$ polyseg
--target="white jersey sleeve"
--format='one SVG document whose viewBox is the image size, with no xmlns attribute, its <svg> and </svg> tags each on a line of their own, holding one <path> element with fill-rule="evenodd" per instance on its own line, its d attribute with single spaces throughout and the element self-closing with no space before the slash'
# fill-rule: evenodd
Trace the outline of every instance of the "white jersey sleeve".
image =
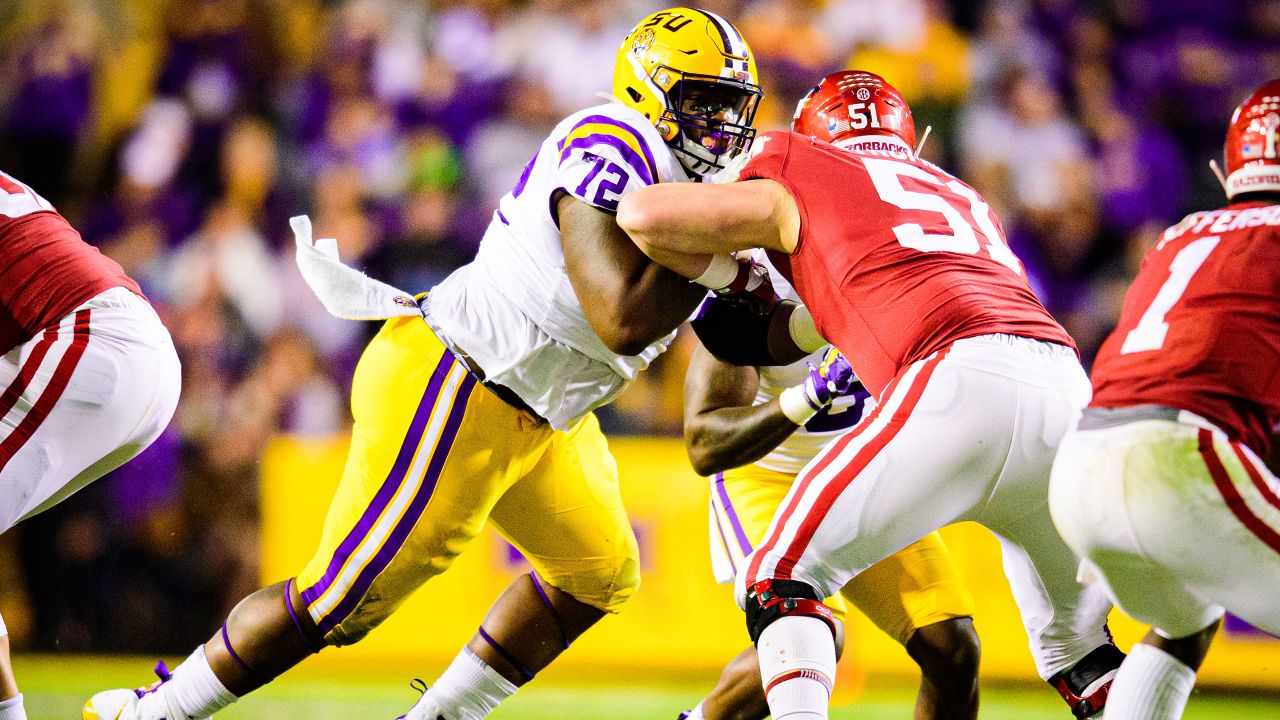
<svg viewBox="0 0 1280 720">
<path fill-rule="evenodd" d="M 488 379 L 510 389 L 558 429 L 566 429 L 591 410 L 609 402 L 672 341 L 675 333 L 659 339 L 635 356 L 618 355 L 607 348 L 587 321 L 566 271 L 555 203 L 565 193 L 611 213 L 624 194 L 653 183 L 688 181 L 677 160 L 648 119 L 626 106 L 611 104 L 585 109 L 565 119 L 554 129 L 525 168 L 512 191 L 503 197 L 482 241 L 476 258 L 432 290 L 426 303 L 427 320 L 446 343 L 467 353 L 485 372 Z"/>
<path fill-rule="evenodd" d="M 557 142 L 555 181 L 558 188 L 591 205 L 611 212 L 616 211 L 619 200 L 626 192 L 658 182 L 662 175 L 651 147 L 652 138 L 634 127 L 635 123 L 624 121 L 612 106 L 606 106 L 576 117 L 576 121 Z"/>
</svg>

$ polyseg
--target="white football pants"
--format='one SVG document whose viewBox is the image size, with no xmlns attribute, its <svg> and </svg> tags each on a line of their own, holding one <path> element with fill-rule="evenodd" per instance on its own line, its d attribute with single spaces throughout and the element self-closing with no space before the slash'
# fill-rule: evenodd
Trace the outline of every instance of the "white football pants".
<svg viewBox="0 0 1280 720">
<path fill-rule="evenodd" d="M 1280 482 L 1251 451 L 1202 418 L 1183 411 L 1177 420 L 1142 420 L 1107 428 L 1073 431 L 1066 436 L 1054 468 L 1051 489 L 1052 514 L 1066 542 L 1083 557 L 1082 575 L 1096 575 L 1121 609 L 1172 638 L 1189 636 L 1220 618 L 1224 608 L 1265 631 L 1280 636 Z"/>
<path fill-rule="evenodd" d="M 47 509 L 139 453 L 163 431 L 174 412 L 180 391 L 180 365 L 169 334 L 148 302 L 123 288 L 114 288 L 97 295 L 39 335 L 4 355 L 0 363 L 0 488 L 0 533 L 21 520 Z"/>
<path fill-rule="evenodd" d="M 864 569 L 940 527 L 962 520 L 975 520 L 1000 536 L 1003 564 L 1026 629 L 1039 674 L 1045 679 L 1070 667 L 1109 638 L 1105 623 L 1111 605 L 1101 588 L 1082 586 L 1076 579 L 1077 560 L 1054 529 L 1048 509 L 1049 476 L 1056 447 L 1090 397 L 1090 384 L 1074 352 L 1064 346 L 1008 335 L 990 335 L 964 339 L 902 370 L 881 395 L 877 408 L 854 429 L 832 442 L 803 470 L 773 520 L 765 539 L 738 575 L 738 602 L 745 602 L 745 585 L 767 578 L 800 580 L 813 585 L 824 598 Z"/>
</svg>

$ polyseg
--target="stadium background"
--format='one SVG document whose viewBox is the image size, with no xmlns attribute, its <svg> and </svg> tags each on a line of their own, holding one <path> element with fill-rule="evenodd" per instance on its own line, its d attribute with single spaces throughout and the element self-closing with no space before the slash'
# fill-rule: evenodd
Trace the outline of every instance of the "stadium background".
<svg viewBox="0 0 1280 720">
<path fill-rule="evenodd" d="M 495 204 L 554 122 L 608 90 L 616 45 L 634 21 L 662 4 L 641 0 L 450 0 L 6 0 L 0 11 L 0 167 L 32 185 L 141 284 L 169 325 L 184 363 L 183 400 L 170 430 L 142 456 L 59 507 L 0 537 L 0 607 L 20 651 L 59 654 L 18 658 L 34 716 L 76 706 L 81 688 L 144 681 L 145 664 L 67 659 L 72 653 L 178 655 L 204 640 L 234 602 L 261 584 L 291 575 L 310 551 L 341 458 L 349 374 L 373 325 L 335 321 L 315 301 L 294 268 L 286 217 L 307 210 L 321 235 L 337 236 L 344 257 L 400 287 L 426 289 L 471 256 Z M 767 97 L 757 125 L 780 127 L 812 80 L 841 66 L 885 74 L 911 102 L 918 126 L 934 126 L 925 155 L 963 175 L 992 203 L 1041 296 L 1090 355 L 1112 326 L 1125 288 L 1145 248 L 1186 211 L 1220 206 L 1223 196 L 1205 163 L 1218 155 L 1229 110 L 1251 87 L 1280 74 L 1280 0 L 1137 0 L 982 2 L 923 0 L 709 0 L 699 4 L 735 21 L 757 54 Z M 692 703 L 745 638 L 726 589 L 710 585 L 704 485 L 686 466 L 678 441 L 686 336 L 601 418 L 618 452 L 626 496 L 645 554 L 646 583 L 629 610 L 591 633 L 553 671 L 528 712 L 564 717 L 553 703 L 575 703 L 596 717 L 622 717 L 621 710 L 591 711 L 592 689 L 624 688 L 643 708 L 643 677 L 664 688 L 689 684 L 673 702 Z M 303 707 L 267 694 L 272 717 L 322 717 L 328 705 L 355 711 L 363 694 L 401 711 L 408 694 L 378 684 L 437 674 L 521 561 L 494 535 L 481 538 L 455 569 L 360 647 L 326 653 L 312 663 L 313 685 L 333 702 Z M 1000 682 L 1031 679 L 1033 671 L 993 544 L 981 531 L 961 526 L 948 533 L 978 600 L 984 676 L 1000 709 Z M 1206 686 L 1248 688 L 1254 697 L 1231 711 L 1233 718 L 1280 715 L 1280 643 L 1233 624 L 1203 672 Z M 864 623 L 855 626 L 840 697 L 904 715 L 910 696 L 906 655 Z M 1062 717 L 1049 690 L 1036 688 L 1031 706 L 1011 694 L 1008 717 Z M 901 695 L 882 696 L 869 678 L 897 678 Z M 1133 641 L 1135 629 L 1121 619 L 1115 625 L 1122 646 Z"/>
</svg>

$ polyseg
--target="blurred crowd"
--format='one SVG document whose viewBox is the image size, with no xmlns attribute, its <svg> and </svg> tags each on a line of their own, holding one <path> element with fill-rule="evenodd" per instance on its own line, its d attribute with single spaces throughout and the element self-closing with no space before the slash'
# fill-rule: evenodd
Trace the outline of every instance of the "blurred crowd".
<svg viewBox="0 0 1280 720">
<path fill-rule="evenodd" d="M 346 384 L 372 325 L 334 320 L 323 311 L 293 267 L 289 215 L 311 213 L 320 235 L 337 237 L 343 258 L 402 288 L 424 291 L 471 257 L 497 202 L 554 123 L 609 91 L 615 48 L 635 20 L 667 3 L 630 0 L 13 0 L 0 6 L 0 166 L 54 202 L 90 242 L 121 263 L 163 313 L 184 362 L 183 399 L 171 429 L 145 455 L 52 512 L 17 528 L 1 554 L 0 591 L 5 616 L 37 648 L 149 651 L 186 648 L 206 635 L 212 620 L 257 583 L 256 463 L 277 433 L 329 435 L 347 427 Z M 1090 355 L 1114 323 L 1124 288 L 1144 250 L 1183 212 L 1220 205 L 1223 197 L 1206 164 L 1219 154 L 1228 112 L 1255 84 L 1280 75 L 1280 0 L 986 0 L 705 0 L 700 5 L 736 22 L 757 55 L 766 95 L 757 124 L 765 130 L 785 126 L 797 99 L 821 76 L 842 66 L 877 71 L 900 89 L 914 109 L 917 128 L 933 126 L 924 154 L 972 183 L 994 207 L 1042 299 Z M 686 338 L 601 417 L 610 433 L 678 434 Z"/>
</svg>

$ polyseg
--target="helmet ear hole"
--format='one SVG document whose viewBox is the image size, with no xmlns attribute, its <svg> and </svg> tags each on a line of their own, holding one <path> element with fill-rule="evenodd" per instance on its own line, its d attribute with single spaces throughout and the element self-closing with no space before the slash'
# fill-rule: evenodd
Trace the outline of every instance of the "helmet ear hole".
<svg viewBox="0 0 1280 720">
<path fill-rule="evenodd" d="M 642 102 L 644 98 L 640 92 L 633 87 L 627 87 L 626 91 L 634 103 L 638 103 Z"/>
</svg>

